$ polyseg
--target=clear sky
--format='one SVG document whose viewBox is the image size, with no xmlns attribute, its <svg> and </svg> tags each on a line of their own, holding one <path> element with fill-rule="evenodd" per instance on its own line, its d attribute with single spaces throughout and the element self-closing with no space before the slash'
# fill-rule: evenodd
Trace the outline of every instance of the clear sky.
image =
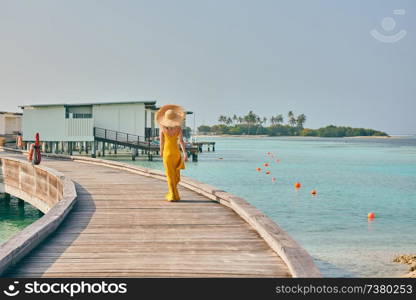
<svg viewBox="0 0 416 300">
<path fill-rule="evenodd" d="M 228 0 L 122 1 L 114 0 L 28 1 L 0 0 L 0 110 L 18 111 L 17 105 L 43 103 L 142 100 L 157 100 L 158 104 L 177 103 L 195 112 L 197 124 L 214 124 L 220 114 L 243 114 L 251 110 L 266 117 L 291 110 L 307 115 L 306 127 L 314 128 L 330 124 L 372 128 L 386 131 L 391 134 L 416 134 L 416 1 L 412 0 L 270 0 L 242 1 Z M 408 35 L 395 43 L 384 43 L 374 38 L 369 32 L 376 28 L 383 36 L 391 36 L 405 29 Z M 405 9 L 405 14 L 393 14 L 394 9 Z M 382 20 L 386 17 L 394 18 L 396 27 L 389 18 L 382 27 Z"/>
</svg>

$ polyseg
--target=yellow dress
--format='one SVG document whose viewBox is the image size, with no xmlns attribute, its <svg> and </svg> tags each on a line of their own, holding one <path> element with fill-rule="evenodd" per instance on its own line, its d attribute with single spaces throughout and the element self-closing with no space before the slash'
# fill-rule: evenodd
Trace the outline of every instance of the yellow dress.
<svg viewBox="0 0 416 300">
<path fill-rule="evenodd" d="M 180 201 L 180 196 L 177 187 L 180 180 L 180 170 L 185 168 L 184 162 L 181 155 L 180 150 L 179 152 L 178 137 L 179 133 L 175 134 L 171 136 L 163 132 L 164 136 L 163 161 L 165 172 L 167 179 L 168 187 L 169 191 L 166 195 L 166 200 L 171 201 Z"/>
</svg>

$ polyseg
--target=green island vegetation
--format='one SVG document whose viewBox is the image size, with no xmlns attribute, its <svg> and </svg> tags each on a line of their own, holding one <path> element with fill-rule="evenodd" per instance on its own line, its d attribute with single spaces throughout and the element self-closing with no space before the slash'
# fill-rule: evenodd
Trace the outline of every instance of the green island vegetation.
<svg viewBox="0 0 416 300">
<path fill-rule="evenodd" d="M 257 135 L 280 136 L 305 136 L 328 137 L 343 137 L 366 136 L 389 136 L 384 132 L 371 129 L 346 127 L 342 126 L 337 126 L 331 125 L 317 129 L 303 128 L 306 121 L 306 116 L 302 114 L 296 116 L 291 110 L 287 115 L 287 122 L 285 125 L 283 115 L 279 114 L 270 118 L 261 117 L 250 110 L 246 116 L 239 116 L 235 115 L 232 117 L 221 115 L 218 120 L 219 124 L 211 126 L 205 125 L 198 126 L 198 134 L 225 135 Z M 269 126 L 265 125 L 269 122 Z"/>
</svg>

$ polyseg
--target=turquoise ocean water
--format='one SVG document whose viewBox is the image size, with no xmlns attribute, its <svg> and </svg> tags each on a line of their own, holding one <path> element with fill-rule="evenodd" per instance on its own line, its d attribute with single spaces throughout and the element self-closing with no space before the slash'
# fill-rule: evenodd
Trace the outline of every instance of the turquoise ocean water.
<svg viewBox="0 0 416 300">
<path fill-rule="evenodd" d="M 391 262 L 395 254 L 416 253 L 416 241 L 414 233 L 416 228 L 416 138 L 402 138 L 386 139 L 318 138 L 202 138 L 198 140 L 212 140 L 216 142 L 216 153 L 206 152 L 201 154 L 197 163 L 189 162 L 182 174 L 213 185 L 244 198 L 268 215 L 301 244 L 313 257 L 324 276 L 361 277 L 398 276 L 405 274 L 409 266 Z M 140 161 L 132 162 L 128 157 L 124 161 L 158 169 L 163 169 L 161 161 L 150 162 Z M 270 175 L 265 175 L 263 163 L 269 162 Z M 377 217 L 372 221 L 368 221 L 367 216 L 368 212 L 374 212 Z M 303 185 L 299 191 L 293 187 L 297 180 Z M 279 162 L 267 156 L 265 152 L 272 152 Z M 319 193 L 314 197 L 310 193 L 313 188 Z M 261 173 L 256 171 L 257 166 L 263 169 Z M 272 183 L 272 177 L 278 179 Z"/>
<path fill-rule="evenodd" d="M 18 199 L 11 197 L 10 202 L 8 202 L 4 199 L 0 199 L 0 243 L 4 242 L 9 238 L 17 233 L 27 226 L 31 224 L 35 221 L 40 217 L 39 211 L 31 205 L 25 202 L 24 206 L 18 206 Z"/>
</svg>

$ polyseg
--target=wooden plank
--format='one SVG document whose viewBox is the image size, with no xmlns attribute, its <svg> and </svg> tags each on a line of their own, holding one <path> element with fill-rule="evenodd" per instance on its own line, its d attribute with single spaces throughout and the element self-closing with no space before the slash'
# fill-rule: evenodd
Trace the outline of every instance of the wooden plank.
<svg viewBox="0 0 416 300">
<path fill-rule="evenodd" d="M 10 273 L 10 277 L 29 278 L 36 278 L 40 277 L 51 278 L 61 277 L 66 278 L 72 277 L 81 278 L 97 278 L 101 277 L 103 278 L 107 277 L 118 278 L 141 277 L 156 278 L 188 278 L 192 277 L 203 278 L 253 278 L 260 277 L 264 278 L 286 277 L 290 277 L 290 274 L 282 271 L 271 275 L 263 274 L 259 276 L 259 274 L 250 274 L 239 272 L 232 272 L 217 271 L 219 272 L 212 271 L 209 273 L 199 272 L 195 270 L 190 272 L 182 271 L 184 272 L 176 271 L 167 272 L 145 271 L 141 272 L 137 271 L 112 271 L 102 272 L 104 271 L 96 272 L 91 271 L 81 272 L 52 272 L 44 273 L 43 271 L 37 272 L 24 272 Z"/>
<path fill-rule="evenodd" d="M 208 273 L 212 272 L 219 273 L 232 273 L 249 274 L 253 275 L 257 274 L 257 276 L 278 274 L 280 265 L 274 265 L 270 267 L 264 264 L 252 265 L 241 265 L 234 263 L 232 265 L 228 266 L 222 263 L 215 264 L 211 262 L 206 264 L 202 264 L 182 262 L 162 265 L 159 262 L 143 264 L 133 264 L 130 262 L 125 263 L 121 262 L 107 263 L 100 263 L 102 264 L 81 262 L 79 263 L 61 263 L 47 264 L 43 265 L 34 263 L 25 263 L 31 272 L 41 272 L 46 270 L 48 272 L 89 272 L 93 271 L 100 272 L 105 272 L 128 271 L 133 272 L 137 271 L 158 272 L 175 271 L 173 272 L 184 271 L 189 273 L 194 271 Z"/>
<path fill-rule="evenodd" d="M 252 239 L 250 240 L 245 240 L 243 244 L 240 240 L 229 240 L 225 245 L 224 241 L 217 241 L 193 240 L 189 242 L 183 241 L 157 241 L 157 240 L 148 242 L 144 241 L 126 244 L 114 243 L 106 243 L 105 247 L 96 247 L 96 244 L 88 245 L 90 244 L 70 243 L 64 243 L 60 244 L 56 243 L 46 243 L 39 248 L 37 253 L 60 254 L 68 252 L 83 253 L 103 253 L 110 252 L 123 253 L 136 252 L 145 253 L 149 252 L 166 253 L 182 253 L 183 251 L 194 252 L 216 252 L 220 251 L 225 252 L 257 253 L 259 251 L 263 252 L 266 255 L 274 255 L 269 247 L 257 239 Z"/>
</svg>

